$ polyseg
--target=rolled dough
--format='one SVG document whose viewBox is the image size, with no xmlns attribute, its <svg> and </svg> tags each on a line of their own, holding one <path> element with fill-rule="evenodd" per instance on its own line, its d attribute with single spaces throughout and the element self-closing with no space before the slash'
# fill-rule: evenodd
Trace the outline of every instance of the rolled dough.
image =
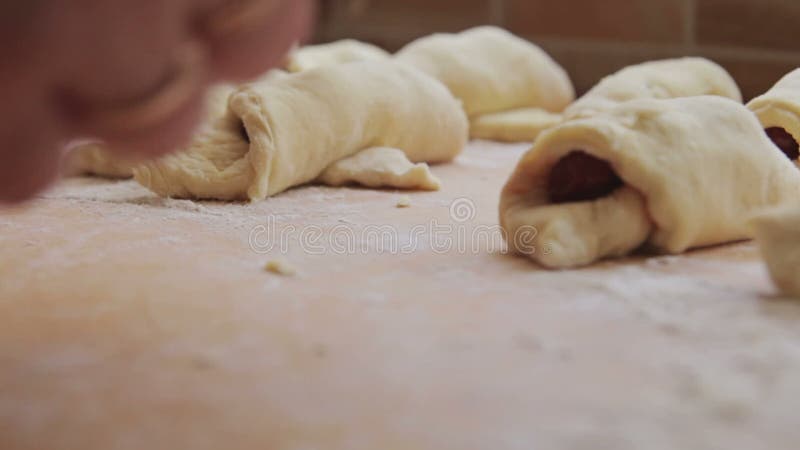
<svg viewBox="0 0 800 450">
<path fill-rule="evenodd" d="M 443 82 L 463 104 L 466 113 L 477 127 L 472 133 L 472 137 L 501 140 L 531 140 L 541 126 L 538 120 L 546 115 L 535 113 L 531 116 L 535 126 L 520 127 L 520 118 L 535 109 L 551 113 L 561 113 L 575 98 L 574 88 L 565 70 L 539 47 L 500 28 L 486 26 L 473 29 L 457 34 L 437 34 L 419 39 L 411 43 L 396 54 L 395 59 L 418 68 Z M 509 115 L 501 115 L 481 120 L 480 116 L 511 112 L 520 108 L 526 111 Z"/>
<path fill-rule="evenodd" d="M 408 187 L 433 188 L 434 180 L 424 167 L 410 167 L 411 163 L 437 163 L 450 161 L 461 152 L 468 138 L 468 121 L 458 102 L 440 82 L 407 65 L 390 62 L 356 62 L 316 68 L 273 80 L 262 81 L 244 86 L 231 95 L 225 115 L 191 144 L 187 151 L 139 166 L 134 172 L 137 181 L 162 196 L 234 200 L 239 199 L 260 200 L 296 186 L 322 179 L 337 184 L 344 181 L 404 188 Z M 399 151 L 374 150 L 377 146 Z M 401 152 L 406 161 L 397 162 Z M 347 159 L 366 151 L 356 159 Z"/>
<path fill-rule="evenodd" d="M 550 268 L 568 268 L 589 264 L 605 257 L 622 255 L 646 243 L 659 252 L 678 254 L 688 249 L 750 238 L 753 234 L 746 225 L 747 219 L 757 210 L 791 201 L 800 195 L 800 175 L 791 162 L 771 144 L 755 117 L 740 103 L 720 97 L 703 96 L 666 100 L 633 100 L 583 118 L 572 120 L 543 133 L 531 150 L 525 154 L 501 194 L 500 221 L 513 249 Z M 624 185 L 611 194 L 584 201 L 555 203 L 549 193 L 552 171 L 559 161 L 578 151 L 609 163 Z M 529 239 L 523 241 L 517 239 L 520 234 Z"/>
<path fill-rule="evenodd" d="M 64 175 L 69 176 L 93 175 L 113 179 L 124 179 L 132 177 L 133 168 L 139 163 L 134 161 L 130 161 L 111 153 L 104 143 L 97 141 L 90 141 L 77 144 L 68 149 L 64 166 Z"/>
<path fill-rule="evenodd" d="M 663 99 L 710 95 L 728 98 L 738 102 L 742 101 L 741 93 L 735 81 L 726 70 L 714 62 L 704 58 L 680 58 L 648 62 L 628 67 L 603 79 L 597 85 L 569 107 L 564 114 L 566 119 L 589 116 L 598 112 L 612 108 L 623 102 L 638 99 Z"/>
<path fill-rule="evenodd" d="M 133 176 L 133 169 L 142 162 L 128 159 L 111 150 L 106 143 L 93 141 L 76 145 L 68 153 L 65 166 L 67 175 L 92 175 L 109 178 L 129 178 Z M 209 89 L 206 95 L 206 124 L 222 116 L 226 109 L 228 97 L 235 89 L 233 85 L 227 84 L 220 84 Z M 281 76 L 279 71 L 272 71 L 266 77 L 270 78 Z"/>
</svg>

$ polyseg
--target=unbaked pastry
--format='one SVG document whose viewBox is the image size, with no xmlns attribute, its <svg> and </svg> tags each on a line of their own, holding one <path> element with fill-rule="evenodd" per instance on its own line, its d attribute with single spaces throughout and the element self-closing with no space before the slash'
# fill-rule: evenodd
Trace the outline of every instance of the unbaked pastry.
<svg viewBox="0 0 800 450">
<path fill-rule="evenodd" d="M 800 203 L 761 212 L 754 217 L 750 223 L 773 281 L 785 294 L 795 297 L 800 297 L 800 276 L 798 276 L 798 267 L 800 267 Z"/>
<path fill-rule="evenodd" d="M 94 141 L 87 141 L 76 145 L 71 148 L 66 156 L 65 169 L 65 174 L 69 176 L 76 175 L 93 175 L 108 178 L 129 178 L 133 176 L 133 169 L 142 162 L 130 160 L 111 151 L 105 143 Z M 210 122 L 222 116 L 225 112 L 228 97 L 235 89 L 233 85 L 225 84 L 220 84 L 209 89 L 206 99 L 206 121 Z M 278 72 L 270 72 L 269 78 L 280 76 Z"/>
<path fill-rule="evenodd" d="M 116 155 L 112 154 L 104 143 L 97 141 L 86 141 L 72 145 L 67 151 L 64 164 L 64 174 L 67 176 L 73 176 L 92 175 L 112 179 L 125 179 L 131 177 L 133 169 L 139 162 L 130 161 Z"/>
<path fill-rule="evenodd" d="M 391 54 L 377 46 L 370 44 L 350 39 L 346 39 L 326 44 L 300 47 L 292 51 L 287 58 L 286 69 L 293 73 L 329 65 L 361 61 L 385 61 L 391 59 Z"/>
<path fill-rule="evenodd" d="M 278 80 L 254 83 L 241 88 L 230 97 L 226 114 L 191 144 L 188 150 L 139 167 L 134 172 L 137 181 L 162 196 L 232 200 L 239 199 L 260 200 L 296 186 L 315 181 L 322 175 L 324 180 L 338 184 L 343 180 L 403 188 L 412 180 L 424 188 L 431 188 L 413 167 L 410 175 L 404 175 L 397 162 L 398 153 L 374 148 L 385 147 L 401 151 L 408 164 L 422 162 L 437 163 L 450 161 L 462 151 L 468 136 L 468 121 L 458 102 L 442 84 L 414 68 L 391 62 L 357 62 L 323 67 L 290 75 Z M 355 160 L 346 160 L 361 152 L 368 152 Z"/>
<path fill-rule="evenodd" d="M 418 68 L 443 82 L 463 104 L 465 111 L 474 123 L 480 116 L 514 110 L 535 108 L 549 113 L 560 113 L 574 100 L 574 89 L 566 72 L 550 56 L 537 46 L 497 27 L 480 27 L 457 34 L 435 34 L 413 42 L 398 52 L 395 59 Z M 510 116 L 509 126 L 516 131 L 507 131 L 504 115 L 481 124 L 480 137 L 502 139 L 509 136 L 520 137 L 519 116 Z M 524 136 L 528 141 L 532 136 Z"/>
<path fill-rule="evenodd" d="M 497 113 L 481 115 L 472 119 L 470 125 L 470 136 L 475 139 L 481 139 L 505 142 L 523 142 L 534 141 L 541 132 L 558 124 L 562 121 L 562 114 L 552 113 L 539 108 L 523 108 Z"/>
<path fill-rule="evenodd" d="M 638 99 L 663 99 L 710 95 L 723 97 L 742 102 L 742 95 L 735 81 L 725 69 L 708 59 L 694 57 L 647 62 L 627 67 L 603 79 L 593 88 L 564 111 L 565 119 L 590 116 L 598 112 L 612 108 L 623 102 Z"/>
<path fill-rule="evenodd" d="M 773 141 L 789 158 L 797 163 L 800 157 L 800 68 L 783 77 L 773 88 L 763 95 L 753 100 L 748 104 L 748 108 L 755 113 L 768 135 Z"/>
<path fill-rule="evenodd" d="M 360 152 L 350 157 L 337 161 L 324 171 L 317 181 L 328 186 L 341 186 L 355 184 L 372 188 L 391 187 L 401 189 L 437 191 L 441 188 L 441 182 L 431 172 L 427 163 L 412 163 L 402 151 L 394 148 L 374 147 Z"/>
<path fill-rule="evenodd" d="M 658 251 L 676 254 L 691 248 L 751 238 L 745 220 L 756 210 L 797 198 L 800 193 L 800 173 L 769 141 L 754 116 L 741 104 L 721 97 L 704 96 L 667 100 L 633 100 L 584 118 L 575 119 L 544 132 L 530 151 L 524 155 L 501 194 L 500 220 L 512 250 L 526 254 L 548 268 L 568 268 L 590 264 L 604 257 L 624 255 L 646 244 Z"/>
</svg>

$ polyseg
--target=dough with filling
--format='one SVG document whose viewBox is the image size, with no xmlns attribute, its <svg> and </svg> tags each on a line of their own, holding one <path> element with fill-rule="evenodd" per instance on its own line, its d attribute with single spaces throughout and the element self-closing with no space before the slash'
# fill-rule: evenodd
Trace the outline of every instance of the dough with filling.
<svg viewBox="0 0 800 450">
<path fill-rule="evenodd" d="M 244 199 L 255 201 L 319 179 L 333 183 L 352 182 L 401 188 L 409 186 L 432 188 L 433 179 L 427 179 L 411 163 L 438 163 L 450 161 L 462 151 L 468 137 L 468 121 L 458 102 L 440 82 L 411 67 L 391 62 L 356 62 L 312 69 L 274 80 L 246 85 L 230 96 L 227 113 L 195 140 L 186 151 L 137 167 L 134 172 L 137 181 L 162 196 L 229 200 Z M 406 161 L 397 163 L 399 154 L 385 149 L 401 151 Z"/>
<path fill-rule="evenodd" d="M 590 264 L 602 258 L 624 255 L 646 244 L 657 251 L 674 254 L 693 248 L 752 238 L 745 221 L 757 210 L 796 199 L 800 193 L 800 173 L 769 141 L 754 116 L 742 104 L 720 97 L 703 96 L 666 100 L 633 100 L 584 118 L 571 120 L 543 133 L 530 151 L 525 154 L 501 193 L 500 220 L 512 250 L 525 254 L 548 268 L 570 268 Z"/>
<path fill-rule="evenodd" d="M 790 296 L 800 298 L 800 277 L 797 272 L 800 265 L 800 202 L 791 205 L 760 212 L 752 219 L 750 223 L 772 279 L 782 292 Z"/>
<path fill-rule="evenodd" d="M 723 97 L 742 102 L 741 93 L 735 81 L 725 69 L 708 59 L 692 57 L 648 62 L 631 66 L 605 78 L 565 111 L 565 119 L 590 116 L 598 112 L 612 108 L 623 102 L 638 99 L 665 99 L 709 95 Z"/>
<path fill-rule="evenodd" d="M 293 73 L 329 65 L 361 61 L 385 61 L 391 59 L 391 54 L 377 46 L 370 44 L 350 39 L 346 39 L 331 43 L 301 47 L 292 51 L 287 59 L 286 67 L 288 71 Z"/>
<path fill-rule="evenodd" d="M 797 69 L 786 76 L 765 94 L 754 99 L 748 104 L 748 108 L 756 114 L 762 126 L 776 145 L 792 160 L 796 162 L 800 159 L 800 113 L 800 69 Z"/>
<path fill-rule="evenodd" d="M 506 31 L 495 27 L 480 27 L 457 34 L 437 34 L 419 39 L 411 43 L 396 54 L 395 59 L 418 68 L 443 82 L 462 103 L 467 114 L 474 123 L 480 123 L 479 138 L 505 140 L 509 137 L 531 139 L 538 127 L 524 128 L 519 126 L 520 115 L 503 115 L 494 117 L 490 120 L 480 121 L 480 116 L 491 115 L 521 109 L 538 109 L 544 112 L 561 113 L 574 99 L 574 89 L 566 72 L 550 56 L 537 46 Z M 547 115 L 533 114 L 531 119 L 535 121 Z M 523 135 L 523 129 L 531 134 Z"/>
</svg>

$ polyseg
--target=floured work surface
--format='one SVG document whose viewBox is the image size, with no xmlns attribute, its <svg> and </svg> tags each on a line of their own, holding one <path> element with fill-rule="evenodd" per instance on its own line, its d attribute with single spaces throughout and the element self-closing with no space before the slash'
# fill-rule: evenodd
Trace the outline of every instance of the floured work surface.
<svg viewBox="0 0 800 450">
<path fill-rule="evenodd" d="M 476 143 L 453 164 L 433 168 L 445 185 L 438 194 L 307 187 L 253 205 L 161 200 L 132 182 L 113 183 L 87 179 L 70 180 L 25 209 L 0 215 L 0 448 L 7 449 L 341 449 L 557 449 L 795 448 L 800 437 L 795 406 L 800 396 L 800 305 L 777 298 L 751 242 L 699 251 L 680 257 L 639 257 L 572 272 L 547 272 L 486 242 L 495 224 L 498 193 L 524 147 Z M 272 260 L 291 271 L 264 270 Z"/>
</svg>

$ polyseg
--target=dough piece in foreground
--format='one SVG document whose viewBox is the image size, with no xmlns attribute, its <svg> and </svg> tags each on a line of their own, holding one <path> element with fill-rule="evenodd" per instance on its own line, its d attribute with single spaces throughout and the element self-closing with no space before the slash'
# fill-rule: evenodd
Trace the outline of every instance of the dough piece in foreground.
<svg viewBox="0 0 800 450">
<path fill-rule="evenodd" d="M 133 174 L 133 169 L 142 162 L 130 160 L 111 151 L 105 143 L 99 142 L 80 143 L 71 149 L 66 158 L 66 175 L 94 175 L 109 178 L 131 178 Z M 220 117 L 225 113 L 228 97 L 235 89 L 233 85 L 227 84 L 220 84 L 209 89 L 206 95 L 206 121 L 210 122 Z M 270 79 L 280 76 L 278 71 L 272 71 L 267 75 Z"/>
<path fill-rule="evenodd" d="M 440 189 L 441 183 L 431 172 L 427 163 L 413 164 L 401 150 L 383 147 L 377 147 L 361 151 L 355 155 L 338 161 L 324 171 L 318 179 L 319 182 L 330 186 L 342 186 L 353 184 L 374 188 L 391 187 L 401 189 L 410 189 L 436 191 Z"/>
<path fill-rule="evenodd" d="M 726 70 L 717 64 L 705 58 L 681 58 L 649 62 L 628 67 L 603 79 L 592 89 L 570 106 L 564 113 L 565 119 L 590 116 L 598 112 L 610 109 L 623 102 L 638 99 L 663 99 L 710 95 L 723 97 L 742 102 L 741 93 L 735 81 Z"/>
<path fill-rule="evenodd" d="M 795 204 L 791 206 L 776 208 L 758 214 L 749 222 L 752 228 L 771 276 L 776 285 L 787 295 L 800 298 L 800 277 L 797 272 L 800 265 L 800 204 Z"/>
<path fill-rule="evenodd" d="M 765 94 L 753 100 L 748 104 L 748 108 L 756 114 L 763 127 L 776 145 L 796 164 L 800 164 L 800 123 L 800 68 L 787 75 Z"/>
<path fill-rule="evenodd" d="M 705 96 L 666 100 L 634 100 L 586 118 L 572 120 L 543 133 L 529 152 L 525 154 L 501 194 L 500 219 L 511 248 L 550 268 L 570 268 L 589 264 L 605 257 L 624 255 L 645 244 L 661 252 L 676 254 L 691 248 L 736 241 L 752 237 L 745 222 L 754 211 L 796 199 L 800 193 L 800 173 L 769 141 L 755 118 L 743 105 L 721 97 Z"/>
<path fill-rule="evenodd" d="M 286 65 L 288 71 L 294 73 L 324 66 L 361 61 L 385 61 L 391 59 L 391 54 L 377 46 L 370 44 L 350 39 L 346 39 L 330 43 L 297 48 L 290 53 Z"/>
<path fill-rule="evenodd" d="M 294 74 L 281 79 L 255 83 L 243 87 L 231 96 L 226 115 L 193 142 L 186 151 L 137 167 L 134 177 L 142 184 L 162 196 L 229 200 L 246 199 L 256 201 L 317 179 L 331 165 L 373 147 L 385 147 L 401 150 L 409 162 L 440 163 L 450 161 L 462 151 L 468 136 L 468 121 L 458 102 L 440 82 L 411 67 L 391 62 L 359 62 L 323 67 Z M 386 165 L 385 158 L 377 158 L 375 167 L 362 167 L 365 173 L 374 173 Z M 355 182 L 369 177 L 362 173 L 349 175 Z"/>
<path fill-rule="evenodd" d="M 92 141 L 80 143 L 71 147 L 68 151 L 65 162 L 64 171 L 66 176 L 94 175 L 112 179 L 124 179 L 132 177 L 132 170 L 139 162 L 130 161 L 111 153 L 103 142 Z"/>
<path fill-rule="evenodd" d="M 562 115 L 551 113 L 539 108 L 524 108 L 509 111 L 482 115 L 471 120 L 470 129 L 471 138 L 508 142 L 533 142 L 541 132 L 558 124 L 562 121 Z"/>
<path fill-rule="evenodd" d="M 472 119 L 482 115 L 508 111 L 523 108 L 537 108 L 547 112 L 560 113 L 575 99 L 574 89 L 566 71 L 539 47 L 504 30 L 494 27 L 480 27 L 457 34 L 437 34 L 414 41 L 397 53 L 396 60 L 418 68 L 443 82 L 462 103 L 467 115 Z M 493 137 L 492 129 L 497 129 L 498 139 L 510 134 L 505 128 L 503 118 L 496 118 L 489 124 L 483 124 L 480 137 L 487 138 Z M 509 127 L 518 127 L 516 117 L 511 120 Z"/>
</svg>

